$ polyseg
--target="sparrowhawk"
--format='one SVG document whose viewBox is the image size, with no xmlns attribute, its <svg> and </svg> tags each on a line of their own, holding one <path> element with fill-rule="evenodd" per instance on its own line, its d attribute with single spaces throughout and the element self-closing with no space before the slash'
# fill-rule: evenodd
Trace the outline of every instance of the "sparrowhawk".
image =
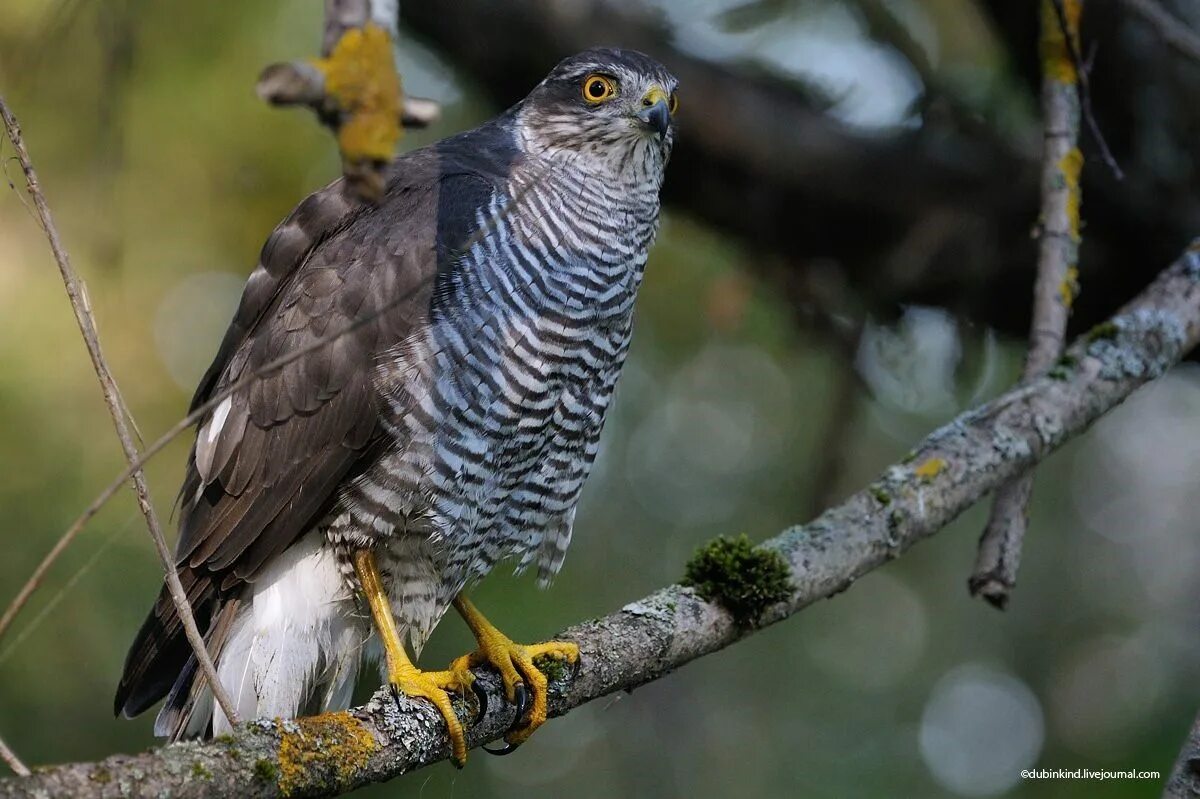
<svg viewBox="0 0 1200 799">
<path fill-rule="evenodd" d="M 226 396 L 200 421 L 181 493 L 177 568 L 223 682 L 242 717 L 289 717 L 348 706 L 361 659 L 375 657 L 395 690 L 432 700 L 447 723 L 456 761 L 466 759 L 463 732 L 446 695 L 470 685 L 470 667 L 488 663 L 499 670 L 509 699 L 523 709 L 507 742 L 518 745 L 546 718 L 546 681 L 531 661 L 539 655 L 578 661 L 574 644 L 517 645 L 489 624 L 464 593 L 501 560 L 535 568 L 543 585 L 560 569 L 571 537 L 580 492 L 595 457 L 603 422 L 630 343 L 633 307 L 659 219 L 659 193 L 675 133 L 676 80 L 661 64 L 635 51 L 594 48 L 563 61 L 521 102 L 486 124 L 396 159 L 379 203 L 358 199 L 340 180 L 309 196 L 271 233 L 217 354 L 192 399 L 196 409 L 252 375 L 245 387 Z M 222 734 L 230 726 L 197 667 L 165 587 L 130 650 L 115 701 L 116 712 L 133 717 L 166 696 L 154 730 L 172 739 Z M 439 672 L 419 671 L 404 650 L 405 638 L 416 653 L 451 604 L 471 627 L 480 648 Z"/>
</svg>

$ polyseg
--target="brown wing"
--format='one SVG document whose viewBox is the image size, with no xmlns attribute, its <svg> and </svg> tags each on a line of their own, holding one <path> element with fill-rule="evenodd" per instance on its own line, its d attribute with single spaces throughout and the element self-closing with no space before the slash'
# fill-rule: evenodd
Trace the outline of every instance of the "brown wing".
<svg viewBox="0 0 1200 799">
<path fill-rule="evenodd" d="M 370 462 L 384 441 L 379 425 L 374 379 L 378 356 L 427 322 L 435 290 L 441 299 L 452 294 L 452 272 L 463 245 L 479 232 L 478 221 L 519 155 L 513 144 L 512 111 L 488 124 L 396 160 L 384 199 L 377 207 L 361 204 L 336 183 L 308 198 L 269 238 L 216 358 L 195 393 L 195 409 L 245 377 L 257 375 L 247 386 L 216 406 L 200 424 L 181 495 L 180 539 L 176 553 L 180 576 L 215 658 L 235 611 L 241 587 L 321 519 L 336 498 L 337 487 Z M 175 739 L 186 733 L 199 690 L 193 661 L 169 596 L 164 589 L 131 647 L 116 697 L 116 712 L 132 717 L 169 694 L 155 731 Z M 302 350 L 304 354 L 273 371 L 267 366 Z M 339 331 L 349 331 L 324 346 L 308 349 Z"/>
<path fill-rule="evenodd" d="M 367 207 L 344 192 L 340 181 L 309 197 L 273 232 L 246 287 L 239 308 L 214 361 L 192 400 L 195 408 L 250 374 L 257 377 L 218 405 L 200 423 L 182 488 L 177 566 L 203 629 L 241 585 L 254 578 L 262 566 L 318 523 L 334 501 L 337 487 L 367 461 L 381 440 L 373 381 L 378 353 L 399 342 L 426 320 L 437 273 L 437 166 L 435 153 L 419 151 L 402 160 L 403 168 L 379 206 Z M 164 590 L 132 646 L 116 699 L 116 711 L 135 716 L 170 690 L 189 656 L 175 609 Z M 274 361 L 303 350 L 310 350 L 280 368 L 266 371 Z M 313 350 L 309 348 L 341 331 L 350 331 Z"/>
</svg>

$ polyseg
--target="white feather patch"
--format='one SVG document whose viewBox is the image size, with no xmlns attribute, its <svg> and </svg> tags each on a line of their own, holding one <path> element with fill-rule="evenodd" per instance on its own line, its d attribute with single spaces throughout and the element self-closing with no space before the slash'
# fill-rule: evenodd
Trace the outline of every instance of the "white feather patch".
<svg viewBox="0 0 1200 799">
<path fill-rule="evenodd" d="M 231 397 L 226 397 L 216 408 L 210 418 L 202 427 L 197 436 L 195 466 L 206 484 L 210 481 L 212 464 L 214 459 L 220 434 L 231 410 Z"/>
<path fill-rule="evenodd" d="M 369 631 L 365 619 L 359 618 L 334 556 L 320 533 L 312 531 L 268 565 L 251 587 L 219 659 L 218 672 L 243 719 L 296 716 L 308 709 L 314 696 L 318 698 L 322 710 L 348 707 L 364 640 Z M 231 727 L 219 707 L 214 710 L 214 735 L 230 731 Z"/>
</svg>

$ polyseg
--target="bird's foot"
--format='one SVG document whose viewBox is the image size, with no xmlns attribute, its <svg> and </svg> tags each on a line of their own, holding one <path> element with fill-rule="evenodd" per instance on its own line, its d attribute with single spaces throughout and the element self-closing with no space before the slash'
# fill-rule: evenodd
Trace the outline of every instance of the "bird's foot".
<svg viewBox="0 0 1200 799">
<path fill-rule="evenodd" d="M 424 698 L 432 702 L 446 723 L 452 751 L 452 763 L 462 769 L 467 757 L 467 749 L 464 731 L 451 703 L 450 693 L 465 695 L 468 688 L 473 689 L 474 676 L 469 671 L 447 671 L 425 672 L 411 666 L 402 666 L 389 673 L 389 682 L 394 693 Z"/>
<path fill-rule="evenodd" d="M 493 754 L 508 754 L 527 739 L 547 719 L 547 678 L 533 662 L 538 658 L 549 658 L 577 665 L 580 659 L 578 646 L 573 643 L 554 641 L 530 645 L 517 644 L 494 627 L 489 625 L 475 632 L 480 649 L 456 659 L 450 666 L 449 672 L 456 675 L 470 674 L 470 668 L 486 664 L 496 668 L 502 679 L 507 700 L 518 708 L 516 720 L 505 737 L 507 747 L 498 750 L 484 749 Z"/>
</svg>

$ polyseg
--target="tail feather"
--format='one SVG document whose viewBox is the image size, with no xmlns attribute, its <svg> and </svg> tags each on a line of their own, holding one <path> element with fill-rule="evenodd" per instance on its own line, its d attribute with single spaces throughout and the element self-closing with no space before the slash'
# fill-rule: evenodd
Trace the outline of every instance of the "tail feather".
<svg viewBox="0 0 1200 799">
<path fill-rule="evenodd" d="M 164 585 L 153 608 L 137 634 L 129 650 L 114 701 L 114 714 L 130 718 L 139 715 L 171 692 L 192 655 L 191 650 L 167 588 Z M 219 601 L 215 589 L 207 578 L 197 575 L 192 569 L 181 569 L 179 576 L 192 607 L 197 624 L 202 633 L 208 629 L 210 620 L 218 610 Z"/>
<path fill-rule="evenodd" d="M 206 677 L 200 672 L 196 658 L 193 653 L 188 659 L 170 691 L 155 721 L 154 733 L 173 742 L 186 738 L 207 737 L 211 732 L 209 726 L 212 713 L 213 696 Z M 226 640 L 238 610 L 240 603 L 236 598 L 225 602 L 216 614 L 206 638 L 206 648 L 214 662 L 220 662 Z"/>
<path fill-rule="evenodd" d="M 220 596 L 212 583 L 185 569 L 187 587 L 220 678 L 242 719 L 285 717 L 348 707 L 370 629 L 368 621 L 359 614 L 333 554 L 320 533 L 310 533 L 268 564 L 259 576 L 236 596 Z M 166 697 L 155 723 L 155 734 L 174 740 L 223 734 L 231 729 L 224 712 L 214 703 L 209 685 L 199 670 L 165 591 L 133 644 L 116 698 L 116 712 L 131 718 Z"/>
</svg>

